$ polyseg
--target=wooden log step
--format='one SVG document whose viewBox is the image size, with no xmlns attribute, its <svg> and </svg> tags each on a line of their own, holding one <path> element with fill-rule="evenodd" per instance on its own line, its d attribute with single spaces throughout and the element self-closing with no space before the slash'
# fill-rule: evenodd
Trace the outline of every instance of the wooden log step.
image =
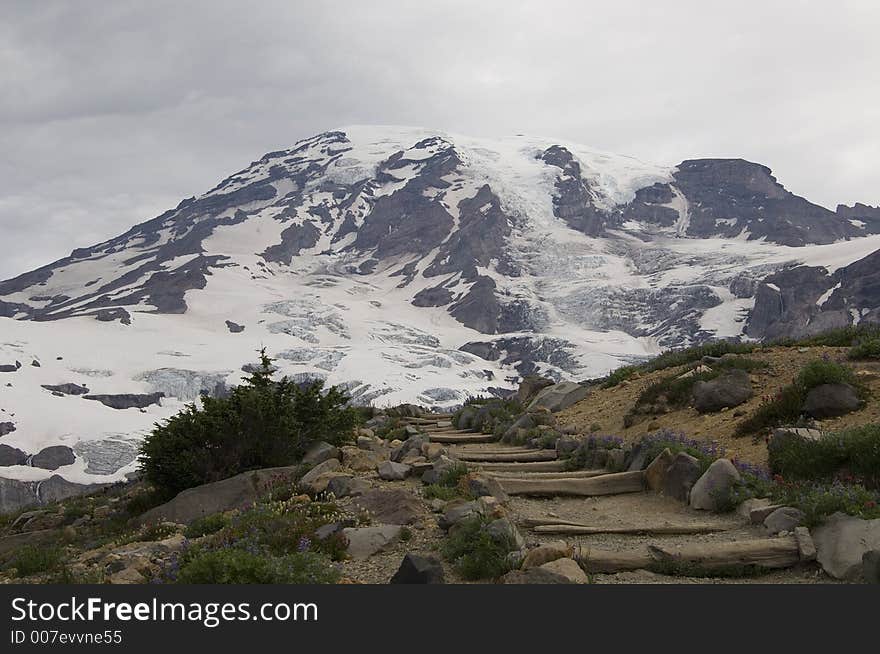
<svg viewBox="0 0 880 654">
<path fill-rule="evenodd" d="M 556 452 L 553 450 L 533 450 L 535 451 L 512 452 L 489 454 L 483 454 L 478 452 L 468 453 L 456 453 L 455 456 L 462 461 L 469 462 L 540 462 L 556 460 Z"/>
<path fill-rule="evenodd" d="M 486 470 L 487 474 L 494 477 L 500 482 L 506 479 L 514 480 L 525 479 L 556 479 L 579 478 L 590 478 L 608 474 L 607 469 L 596 469 L 594 470 L 589 470 L 537 472 L 526 471 L 522 472 L 512 471 L 504 471 Z"/>
<path fill-rule="evenodd" d="M 632 472 L 614 473 L 586 478 L 538 479 L 510 479 L 500 485 L 510 495 L 545 496 L 565 495 L 572 496 L 594 496 L 640 492 L 644 491 L 644 471 L 634 471 Z"/>
<path fill-rule="evenodd" d="M 565 471 L 567 462 L 563 460 L 554 460 L 556 461 L 509 463 L 475 462 L 469 463 L 469 467 L 478 469 L 484 472 L 498 474 L 510 472 L 518 474 L 522 473 L 545 472 L 561 472 Z"/>
<path fill-rule="evenodd" d="M 430 442 L 449 444 L 454 444 L 487 443 L 497 441 L 497 438 L 491 434 L 462 433 L 456 432 L 444 433 L 428 432 Z"/>
<path fill-rule="evenodd" d="M 535 533 L 569 535 L 617 534 L 626 535 L 684 535 L 716 533 L 726 531 L 727 527 L 716 525 L 674 525 L 640 526 L 635 527 L 627 526 L 622 527 L 606 526 L 592 526 L 577 524 L 545 524 L 535 525 L 532 529 Z"/>
<path fill-rule="evenodd" d="M 770 569 L 784 568 L 796 565 L 800 560 L 800 553 L 797 541 L 792 535 L 787 537 L 713 543 L 690 544 L 675 548 L 653 545 L 637 550 L 611 551 L 582 546 L 576 548 L 574 557 L 587 571 L 612 573 L 638 569 L 655 567 L 662 564 L 687 566 L 692 565 L 708 571 L 735 566 L 757 566 Z"/>
</svg>

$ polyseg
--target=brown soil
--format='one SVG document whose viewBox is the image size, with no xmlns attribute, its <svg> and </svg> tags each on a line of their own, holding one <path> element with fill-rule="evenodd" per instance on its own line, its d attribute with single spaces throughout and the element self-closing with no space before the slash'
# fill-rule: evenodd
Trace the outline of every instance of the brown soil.
<svg viewBox="0 0 880 654">
<path fill-rule="evenodd" d="M 744 356 L 769 363 L 769 369 L 751 372 L 754 395 L 751 400 L 732 410 L 702 415 L 691 407 L 651 417 L 628 428 L 624 427 L 624 417 L 633 407 L 642 391 L 651 384 L 665 377 L 685 372 L 693 366 L 683 366 L 637 375 L 610 389 L 597 388 L 584 400 L 558 414 L 559 424 L 574 427 L 581 433 L 595 432 L 620 436 L 627 442 L 635 442 L 645 435 L 661 429 L 671 429 L 698 440 L 717 442 L 725 448 L 727 456 L 758 464 L 765 464 L 767 456 L 765 443 L 761 437 L 734 437 L 734 431 L 739 422 L 753 413 L 767 397 L 771 397 L 794 379 L 805 364 L 825 356 L 850 366 L 857 372 L 864 371 L 860 377 L 869 390 L 871 396 L 865 408 L 855 413 L 818 423 L 818 428 L 829 431 L 870 423 L 880 422 L 880 363 L 852 362 L 846 359 L 848 348 L 821 347 L 801 348 L 771 347 Z"/>
</svg>

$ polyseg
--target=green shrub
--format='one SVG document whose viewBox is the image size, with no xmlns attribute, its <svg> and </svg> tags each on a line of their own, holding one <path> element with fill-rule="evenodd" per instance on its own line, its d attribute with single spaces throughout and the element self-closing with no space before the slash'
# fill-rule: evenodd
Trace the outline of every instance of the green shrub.
<svg viewBox="0 0 880 654">
<path fill-rule="evenodd" d="M 771 496 L 775 502 L 795 507 L 804 512 L 806 525 L 810 527 L 818 525 L 828 516 L 836 512 L 841 512 L 865 519 L 880 519 L 880 493 L 869 490 L 859 484 L 848 484 L 838 481 L 821 483 L 804 481 L 796 482 L 783 482 L 773 485 Z"/>
<path fill-rule="evenodd" d="M 803 404 L 809 391 L 819 385 L 839 383 L 847 383 L 855 387 L 862 397 L 867 392 L 857 381 L 852 370 L 836 362 L 825 360 L 815 360 L 804 366 L 793 383 L 781 389 L 777 396 L 759 406 L 755 413 L 737 426 L 735 434 L 740 436 L 757 433 L 763 430 L 788 424 L 800 424 Z"/>
<path fill-rule="evenodd" d="M 340 574 L 324 556 L 310 552 L 297 553 L 284 556 L 274 556 L 246 551 L 239 549 L 225 549 L 221 550 L 195 551 L 181 566 L 176 581 L 183 584 L 332 584 L 339 580 Z"/>
<path fill-rule="evenodd" d="M 601 382 L 601 387 L 606 389 L 614 387 L 618 385 L 623 381 L 629 378 L 639 370 L 639 366 L 627 365 L 613 371 L 605 378 Z"/>
<path fill-rule="evenodd" d="M 859 343 L 851 348 L 848 354 L 848 358 L 855 360 L 876 360 L 880 359 L 880 337 L 868 339 Z"/>
<path fill-rule="evenodd" d="M 262 351 L 260 368 L 226 398 L 202 397 L 202 409 L 193 404 L 154 429 L 141 445 L 140 460 L 145 477 L 165 496 L 171 496 L 184 489 L 224 479 L 248 470 L 294 464 L 300 460 L 310 445 L 319 440 L 339 444 L 350 438 L 358 419 L 357 412 L 345 406 L 348 398 L 334 386 L 323 394 L 321 381 L 302 389 L 286 378 L 278 382 L 271 381 L 271 359 Z"/>
<path fill-rule="evenodd" d="M 198 519 L 189 525 L 184 533 L 186 538 L 193 539 L 208 535 L 213 534 L 225 528 L 231 523 L 231 518 L 226 514 L 218 513 Z"/>
<path fill-rule="evenodd" d="M 815 441 L 803 439 L 790 439 L 771 449 L 769 459 L 769 464 L 772 471 L 787 480 L 816 480 L 827 479 L 840 474 L 850 475 L 872 488 L 880 488 L 880 425 L 874 424 L 849 429 L 836 433 L 826 435 Z"/>
<path fill-rule="evenodd" d="M 135 542 L 152 542 L 164 540 L 178 533 L 178 529 L 176 525 L 168 524 L 157 524 L 155 525 L 148 525 L 137 531 L 119 540 L 119 545 L 129 544 Z"/>
<path fill-rule="evenodd" d="M 510 567 L 506 559 L 507 555 L 516 549 L 512 539 L 504 538 L 494 538 L 483 529 L 487 521 L 476 515 L 456 525 L 450 532 L 442 547 L 443 554 L 456 568 L 465 579 L 472 580 L 497 578 L 509 571 Z"/>
<path fill-rule="evenodd" d="M 63 558 L 63 550 L 57 545 L 36 546 L 32 545 L 24 545 L 16 549 L 13 556 L 4 567 L 9 568 L 15 568 L 17 577 L 26 577 L 54 571 L 61 563 Z"/>
<path fill-rule="evenodd" d="M 435 499 L 439 499 L 443 501 L 449 501 L 461 496 L 459 490 L 455 487 L 449 487 L 438 484 L 432 484 L 425 487 L 423 491 L 423 495 L 427 500 Z"/>
</svg>

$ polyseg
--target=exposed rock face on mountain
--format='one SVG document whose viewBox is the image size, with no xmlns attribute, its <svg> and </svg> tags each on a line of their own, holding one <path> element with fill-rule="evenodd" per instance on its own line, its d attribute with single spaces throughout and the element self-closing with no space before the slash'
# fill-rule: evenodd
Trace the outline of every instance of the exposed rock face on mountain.
<svg viewBox="0 0 880 654">
<path fill-rule="evenodd" d="M 324 133 L 265 156 L 208 191 L 103 243 L 73 251 L 69 257 L 0 283 L 0 372 L 5 371 L 0 418 L 17 426 L 3 441 L 28 453 L 62 442 L 79 454 L 71 468 L 84 483 L 122 476 L 135 464 L 113 470 L 93 442 L 125 443 L 125 457 L 139 436 L 201 394 L 222 395 L 264 344 L 279 370 L 301 384 L 318 379 L 343 386 L 358 403 L 455 405 L 470 395 L 503 392 L 528 373 L 560 381 L 594 377 L 660 350 L 716 337 L 793 335 L 880 318 L 880 209 L 860 204 L 829 211 L 787 191 L 764 166 L 736 159 L 687 160 L 676 167 L 656 166 L 567 143 L 524 137 L 488 140 L 410 128 L 350 127 Z M 69 394 L 77 387 L 88 388 L 88 396 Z M 21 366 L 20 361 L 40 361 L 42 366 Z"/>
</svg>

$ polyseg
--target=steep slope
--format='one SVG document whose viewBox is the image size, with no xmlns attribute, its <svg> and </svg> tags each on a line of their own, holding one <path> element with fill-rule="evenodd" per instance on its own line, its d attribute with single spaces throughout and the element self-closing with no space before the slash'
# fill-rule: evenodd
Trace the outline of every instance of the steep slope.
<svg viewBox="0 0 880 654">
<path fill-rule="evenodd" d="M 2 476 L 39 480 L 52 472 L 16 462 L 58 443 L 73 449 L 75 460 L 56 469 L 68 478 L 84 482 L 117 478 L 133 469 L 134 445 L 145 430 L 203 392 L 218 393 L 236 381 L 259 347 L 266 346 L 283 374 L 345 385 L 357 402 L 387 405 L 408 401 L 438 406 L 459 404 L 467 395 L 510 389 L 520 374 L 536 372 L 556 378 L 592 377 L 665 348 L 716 337 L 781 335 L 875 318 L 880 296 L 871 272 L 880 243 L 878 210 L 860 204 L 830 212 L 786 191 L 765 167 L 740 160 L 697 160 L 666 168 L 549 139 L 523 137 L 489 140 L 415 128 L 346 127 L 299 142 L 293 148 L 268 154 L 203 194 L 117 237 L 0 284 L 0 372 L 0 424 L 10 424 L 1 443 L 15 449 Z M 794 296 L 779 303 L 766 294 L 775 287 Z M 89 390 L 78 395 L 56 389 L 67 383 Z M 812 280 L 805 300 L 803 274 Z M 122 393 L 126 398 L 83 399 Z"/>
</svg>

